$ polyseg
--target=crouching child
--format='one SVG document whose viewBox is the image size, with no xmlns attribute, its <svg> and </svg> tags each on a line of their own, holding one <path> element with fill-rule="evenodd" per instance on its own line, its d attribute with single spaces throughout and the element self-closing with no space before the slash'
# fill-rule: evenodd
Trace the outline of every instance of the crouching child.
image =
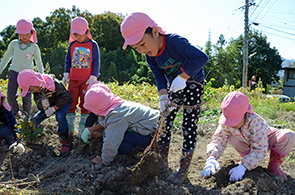
<svg viewBox="0 0 295 195">
<path fill-rule="evenodd" d="M 41 122 L 47 118 L 55 114 L 58 125 L 58 134 L 60 138 L 62 145 L 60 156 L 64 156 L 68 154 L 70 150 L 70 142 L 68 134 L 68 124 L 66 119 L 66 115 L 70 108 L 71 104 L 73 100 L 71 95 L 60 82 L 60 81 L 54 78 L 50 75 L 42 74 L 36 72 L 32 70 L 27 69 L 20 72 L 17 79 L 19 85 L 22 90 L 21 96 L 23 97 L 29 92 L 34 93 L 34 100 L 39 110 L 33 118 L 32 121 L 36 124 L 37 128 Z"/>
<path fill-rule="evenodd" d="M 4 139 L 6 144 L 8 145 L 10 149 L 13 149 L 13 152 L 16 152 L 20 154 L 26 151 L 22 143 L 17 143 L 18 135 L 17 137 L 16 125 L 16 121 L 13 113 L 10 106 L 5 102 L 6 98 L 2 93 L 0 90 L 0 139 Z"/>
<path fill-rule="evenodd" d="M 111 163 L 118 152 L 124 154 L 129 154 L 138 146 L 145 148 L 150 144 L 157 127 L 159 116 L 159 111 L 147 107 L 138 103 L 126 101 L 115 95 L 111 91 L 107 86 L 98 81 L 95 81 L 88 86 L 88 89 L 85 95 L 85 100 L 84 107 L 92 112 L 88 117 L 93 117 L 93 114 L 99 116 L 92 121 L 99 120 L 103 123 L 98 123 L 92 128 L 87 128 L 81 133 L 81 137 L 84 142 L 88 142 L 89 136 L 90 135 L 98 137 L 103 135 L 103 143 L 101 156 L 98 156 L 91 161 L 94 163 L 103 164 L 107 166 Z M 100 132 L 102 128 L 104 129 L 103 133 Z"/>
</svg>

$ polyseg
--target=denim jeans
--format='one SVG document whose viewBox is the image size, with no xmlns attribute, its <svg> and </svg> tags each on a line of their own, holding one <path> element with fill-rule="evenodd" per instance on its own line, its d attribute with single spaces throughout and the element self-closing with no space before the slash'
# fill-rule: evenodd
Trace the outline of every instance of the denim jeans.
<svg viewBox="0 0 295 195">
<path fill-rule="evenodd" d="M 14 139 L 14 135 L 13 131 L 6 125 L 2 124 L 0 126 L 0 139 L 5 139 L 5 143 L 8 145 L 11 145 L 13 143 Z"/>
<path fill-rule="evenodd" d="M 141 146 L 139 147 L 145 148 L 150 144 L 153 137 L 150 135 L 146 135 L 146 136 L 135 132 L 131 132 L 127 131 L 125 134 L 124 138 L 118 150 L 119 153 L 123 154 L 127 154 L 133 150 L 136 146 Z"/>
<path fill-rule="evenodd" d="M 67 132 L 68 130 L 68 125 L 67 121 L 66 116 L 71 106 L 71 103 L 69 103 L 64 106 L 64 107 L 59 109 L 55 111 L 56 120 L 58 123 L 58 132 L 63 133 Z M 37 127 L 40 123 L 47 118 L 48 118 L 45 113 L 45 111 L 41 110 L 33 117 Z"/>
</svg>

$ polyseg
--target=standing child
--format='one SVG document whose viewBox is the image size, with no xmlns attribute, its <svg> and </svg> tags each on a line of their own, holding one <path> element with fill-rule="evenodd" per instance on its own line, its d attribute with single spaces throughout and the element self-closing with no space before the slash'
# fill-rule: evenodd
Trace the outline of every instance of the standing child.
<svg viewBox="0 0 295 195">
<path fill-rule="evenodd" d="M 39 110 L 40 110 L 32 119 L 38 127 L 41 122 L 55 113 L 56 115 L 56 120 L 58 123 L 58 133 L 61 140 L 62 146 L 60 156 L 64 156 L 68 154 L 70 150 L 70 143 L 68 133 L 68 124 L 66 119 L 66 115 L 68 112 L 73 101 L 72 96 L 58 80 L 49 75 L 37 73 L 32 70 L 24 70 L 19 73 L 17 80 L 19 85 L 23 90 L 21 94 L 23 98 L 29 91 L 34 94 L 34 99 Z"/>
<path fill-rule="evenodd" d="M 0 72 L 1 74 L 11 59 L 12 57 L 12 61 L 10 66 L 8 86 L 7 93 L 8 102 L 12 109 L 13 114 L 18 117 L 20 113 L 19 111 L 19 107 L 17 99 L 18 95 L 17 94 L 18 85 L 17 80 L 18 73 L 26 69 L 34 69 L 34 64 L 33 60 L 34 58 L 39 73 L 43 74 L 44 72 L 43 64 L 41 60 L 41 56 L 39 48 L 37 44 L 37 37 L 36 32 L 31 21 L 26 19 L 22 19 L 17 22 L 16 29 L 15 33 L 19 35 L 19 39 L 11 41 L 5 54 L 0 64 Z M 27 95 L 23 97 L 22 102 L 23 100 L 23 110 L 26 115 L 29 116 L 31 115 L 31 106 L 32 102 L 31 98 L 31 93 L 27 93 Z"/>
<path fill-rule="evenodd" d="M 98 81 L 97 81 L 90 84 L 85 96 L 85 100 L 84 107 L 90 110 L 93 114 L 104 118 L 103 122 L 92 127 L 88 127 L 81 133 L 81 137 L 84 142 L 88 142 L 89 134 L 97 132 L 96 137 L 101 137 L 103 133 L 103 144 L 101 156 L 97 156 L 92 162 L 101 164 L 108 165 L 112 162 L 117 153 L 129 154 L 138 146 L 145 148 L 150 144 L 157 127 L 157 123 L 159 118 L 159 111 L 150 108 L 135 102 L 128 102 L 113 94 L 107 86 Z M 98 118 L 92 116 L 93 121 L 97 120 Z M 99 131 L 104 128 L 104 132 Z M 92 126 L 93 122 L 89 125 Z"/>
<path fill-rule="evenodd" d="M 227 146 L 228 141 L 231 145 L 242 157 L 241 163 L 236 167 L 229 171 L 230 176 L 229 180 L 234 182 L 241 180 L 246 170 L 254 170 L 262 161 L 266 156 L 269 149 L 270 151 L 270 158 L 268 166 L 268 169 L 279 176 L 283 176 L 286 181 L 288 179 L 280 167 L 280 166 L 295 144 L 295 134 L 293 131 L 285 129 L 280 130 L 269 126 L 264 119 L 252 111 L 252 106 L 249 102 L 248 97 L 238 90 L 237 92 L 230 92 L 224 99 L 222 103 L 222 114 L 219 120 L 219 125 L 213 136 L 210 144 L 208 144 L 206 153 L 208 157 L 206 164 L 201 176 L 208 176 L 215 173 L 215 169 L 220 169 L 219 164 L 216 159 L 218 159 L 222 154 Z"/>
<path fill-rule="evenodd" d="M 178 105 L 193 106 L 201 103 L 203 94 L 203 89 L 204 75 L 203 66 L 208 62 L 208 56 L 200 50 L 190 44 L 187 39 L 175 34 L 166 34 L 150 17 L 143 13 L 137 12 L 130 15 L 124 19 L 121 25 L 121 33 L 125 40 L 123 50 L 128 45 L 139 52 L 146 55 L 146 59 L 151 69 L 156 80 L 159 96 L 160 112 L 164 111 L 168 102 L 172 101 Z M 186 177 L 196 144 L 197 138 L 197 125 L 200 109 L 183 109 L 183 126 L 182 124 L 183 136 L 182 155 L 179 168 L 166 179 L 173 184 L 181 184 Z M 168 169 L 168 155 L 171 133 L 171 129 L 175 118 L 179 108 L 174 108 L 167 118 L 165 122 L 166 129 L 164 133 L 161 137 L 158 144 L 159 146 L 158 150 L 163 160 L 162 170 Z M 171 84 L 169 95 L 167 88 L 167 80 Z"/>
<path fill-rule="evenodd" d="M 87 85 L 94 81 L 96 81 L 99 74 L 100 64 L 100 57 L 99 48 L 96 42 L 92 39 L 88 23 L 85 19 L 81 17 L 77 17 L 71 22 L 70 37 L 69 41 L 70 43 L 66 57 L 65 66 L 65 71 L 63 81 L 65 85 L 69 82 L 68 90 L 71 94 L 73 98 L 73 102 L 69 111 L 67 115 L 67 120 L 69 124 L 69 128 L 72 133 L 75 128 L 76 109 L 79 101 L 80 112 L 81 110 L 81 116 L 79 124 L 79 132 L 84 129 L 84 125 L 87 117 L 89 113 L 89 111 L 83 107 L 84 102 L 84 98 L 87 87 Z"/>
<path fill-rule="evenodd" d="M 3 95 L 1 91 L 0 92 L 0 139 L 5 139 L 5 143 L 11 148 L 13 148 L 13 152 L 23 153 L 25 150 L 24 146 L 20 143 L 18 143 L 16 142 L 18 138 L 15 130 L 16 126 L 16 123 L 15 118 L 11 110 L 11 108 L 5 101 L 6 97 Z"/>
</svg>

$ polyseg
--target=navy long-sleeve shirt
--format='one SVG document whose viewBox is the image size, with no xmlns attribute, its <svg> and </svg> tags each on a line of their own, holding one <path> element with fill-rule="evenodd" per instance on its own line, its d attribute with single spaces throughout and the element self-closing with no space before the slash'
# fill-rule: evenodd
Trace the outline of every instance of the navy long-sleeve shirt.
<svg viewBox="0 0 295 195">
<path fill-rule="evenodd" d="M 188 80 L 193 80 L 199 82 L 204 82 L 204 73 L 203 66 L 208 62 L 208 56 L 203 52 L 194 46 L 189 43 L 188 40 L 176 34 L 169 34 L 164 36 L 164 42 L 163 47 L 156 57 L 150 57 L 146 55 L 146 59 L 151 69 L 156 80 L 158 90 L 167 89 L 167 80 L 170 84 L 176 76 L 184 72 L 190 76 Z"/>
</svg>

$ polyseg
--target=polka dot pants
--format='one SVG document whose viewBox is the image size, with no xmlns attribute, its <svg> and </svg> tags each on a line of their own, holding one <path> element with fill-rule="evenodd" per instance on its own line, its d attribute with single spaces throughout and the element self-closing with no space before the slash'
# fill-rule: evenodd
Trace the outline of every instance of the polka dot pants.
<svg viewBox="0 0 295 195">
<path fill-rule="evenodd" d="M 197 140 L 197 125 L 199 118 L 200 108 L 195 109 L 183 109 L 183 120 L 182 124 L 183 138 L 183 144 L 182 148 L 186 150 L 192 150 L 195 148 Z M 193 106 L 202 102 L 203 92 L 203 86 L 195 83 L 189 83 L 184 89 L 172 94 L 170 100 L 179 105 Z M 167 117 L 165 123 L 166 128 L 160 138 L 159 141 L 160 144 L 169 143 L 171 136 L 171 129 L 174 123 L 174 120 L 179 109 L 180 108 L 175 108 Z"/>
</svg>

